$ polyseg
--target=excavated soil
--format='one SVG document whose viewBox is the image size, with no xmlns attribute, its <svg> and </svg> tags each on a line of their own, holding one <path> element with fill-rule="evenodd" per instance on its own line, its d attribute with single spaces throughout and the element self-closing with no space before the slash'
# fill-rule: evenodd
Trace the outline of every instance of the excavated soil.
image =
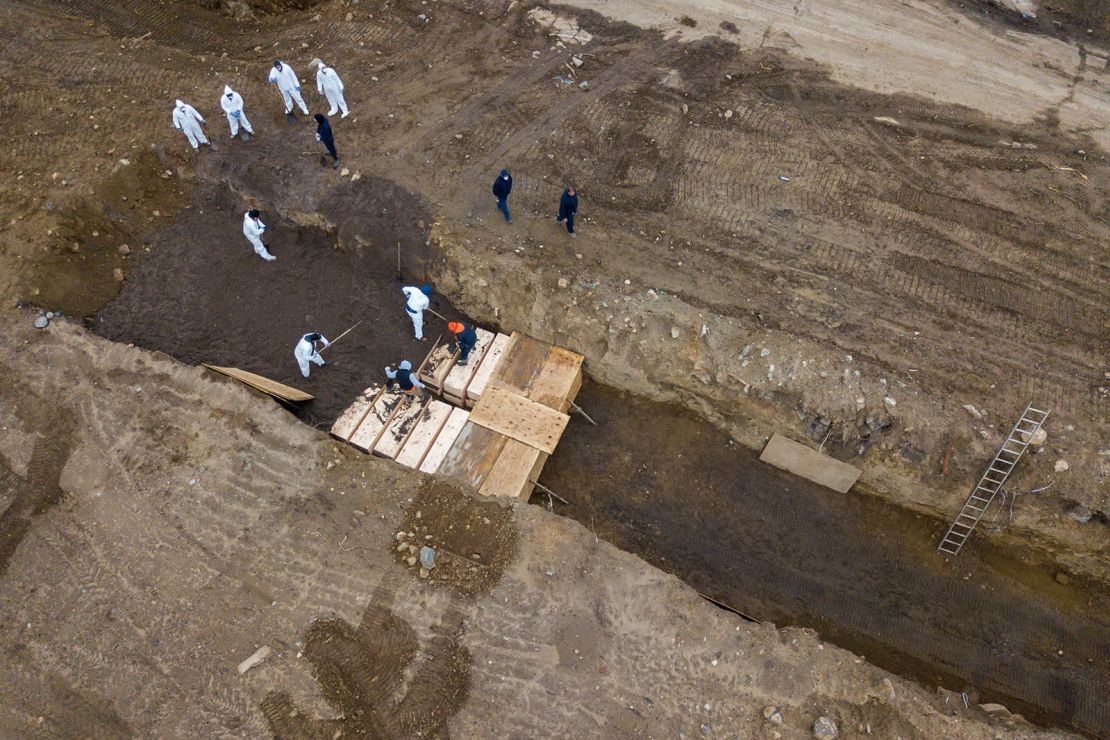
<svg viewBox="0 0 1110 740">
<path fill-rule="evenodd" d="M 947 562 L 934 549 L 947 524 L 906 512 L 863 494 L 839 494 L 758 462 L 756 455 L 691 414 L 587 383 L 578 399 L 599 427 L 575 421 L 544 469 L 541 482 L 572 503 L 556 508 L 611 542 L 682 578 L 700 593 L 756 619 L 805 627 L 885 668 L 957 692 L 970 691 L 982 701 L 999 702 L 1041 723 L 1070 727 L 1100 736 L 1110 733 L 1110 715 L 1104 697 L 1110 670 L 1105 658 L 1110 652 L 1110 591 L 1103 584 L 1070 577 L 1051 562 L 1024 563 L 983 536 L 974 537 L 956 562 Z"/>
<path fill-rule="evenodd" d="M 195 362 L 241 366 L 318 394 L 301 417 L 325 425 L 388 363 L 424 354 L 410 336 L 395 275 L 398 244 L 406 282 L 430 281 L 470 317 L 578 349 L 601 382 L 689 407 L 740 442 L 675 412 L 588 386 L 582 401 L 614 428 L 610 443 L 572 431 L 544 478 L 589 526 L 740 611 L 814 628 L 903 673 L 1008 700 L 1040 720 L 1106 734 L 1106 714 L 1090 687 L 1105 682 L 1108 368 L 1107 200 L 1105 50 L 1077 39 L 1086 4 L 1062 4 L 1075 29 L 1027 37 L 939 10 L 824 0 L 761 27 L 738 13 L 734 42 L 672 38 L 719 28 L 688 2 L 662 4 L 678 28 L 646 30 L 566 7 L 539 14 L 506 4 L 318 5 L 311 10 L 242 20 L 154 0 L 24 0 L 0 8 L 8 42 L 0 48 L 1 76 L 5 110 L 3 262 L 4 295 L 90 320 L 97 333 Z M 399 470 L 348 476 L 349 451 L 336 472 L 309 461 L 327 444 L 230 384 L 121 346 L 90 343 L 63 326 L 58 335 L 12 331 L 12 369 L 4 373 L 7 505 L 0 526 L 7 595 L 2 639 L 15 664 L 4 727 L 107 734 L 436 734 L 453 720 L 471 733 L 522 734 L 765 732 L 759 703 L 789 693 L 788 730 L 808 733 L 817 714 L 906 736 L 939 737 L 958 706 L 886 710 L 895 690 L 830 688 L 784 662 L 690 686 L 682 660 L 732 660 L 687 630 L 692 611 L 639 595 L 659 574 L 613 575 L 603 541 L 518 512 L 527 548 L 512 550 L 505 527 L 487 544 L 439 519 L 416 525 L 414 485 Z M 931 546 L 1021 408 L 1030 401 L 1053 410 L 1048 451 L 1027 461 L 1019 486 L 1056 481 L 1048 494 L 1025 500 L 1002 539 L 1032 552 L 973 545 L 955 566 L 938 562 Z M 322 55 L 343 74 L 354 115 L 334 125 L 347 174 L 320 168 L 310 126 L 282 118 L 264 72 L 279 55 L 309 80 L 308 59 Z M 836 498 L 756 466 L 749 451 L 776 429 L 805 435 L 865 470 L 862 488 L 937 518 L 920 518 L 853 495 Z M 498 567 L 458 566 L 438 590 L 397 552 L 399 527 Z M 297 374 L 291 347 L 306 330 L 334 334 L 363 319 L 306 385 Z M 170 101 L 180 95 L 206 113 L 217 148 L 194 155 L 168 126 Z M 258 137 L 231 143 L 214 103 L 225 81 L 243 92 Z M 243 209 L 262 208 L 279 261 L 263 264 L 240 235 Z M 580 189 L 579 238 L 572 242 L 551 217 L 566 182 Z M 850 663 L 800 655 L 777 634 L 764 649 L 848 681 Z M 488 185 L 503 165 L 516 177 L 511 227 L 495 213 Z M 268 638 L 284 661 L 234 682 L 234 664 Z M 606 12 L 638 22 L 653 18 L 653 0 L 607 4 Z M 443 498 L 443 516 L 482 510 Z M 590 671 L 573 686 L 554 667 Z M 56 432 L 72 417 L 81 443 Z M 956 83 L 947 60 L 967 57 Z M 844 62 L 859 47 L 878 55 Z M 622 688 L 599 687 L 610 670 Z"/>
<path fill-rule="evenodd" d="M 118 296 L 90 322 L 91 328 L 108 338 L 162 351 L 186 363 L 240 367 L 309 392 L 316 397 L 295 410 L 310 423 L 330 424 L 368 384 L 385 382 L 383 368 L 408 358 L 417 367 L 446 325 L 438 318 L 426 313 L 425 342 L 416 342 L 404 306 L 403 285 L 423 283 L 424 274 L 404 273 L 409 282 L 397 280 L 397 261 L 367 249 L 338 250 L 335 237 L 322 226 L 299 226 L 277 214 L 263 213 L 276 262 L 268 263 L 257 257 L 239 231 L 246 205 L 224 188 L 204 188 L 170 227 L 149 236 L 147 248 L 131 258 L 131 271 Z M 415 224 L 420 213 L 412 195 L 377 180 L 359 191 L 359 200 L 370 216 L 361 220 L 378 234 L 399 233 L 396 223 Z M 302 378 L 292 352 L 302 334 L 316 330 L 333 339 L 358 323 L 355 329 L 323 354 L 330 365 L 312 368 L 309 379 Z M 452 319 L 460 316 L 442 296 L 435 296 L 431 308 Z M 388 222 L 378 217 L 383 211 L 392 214 Z"/>
</svg>

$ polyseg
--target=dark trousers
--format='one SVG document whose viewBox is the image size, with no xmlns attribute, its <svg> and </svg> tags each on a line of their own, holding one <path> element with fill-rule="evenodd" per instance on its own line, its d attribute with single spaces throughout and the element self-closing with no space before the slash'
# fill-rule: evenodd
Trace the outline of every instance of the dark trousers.
<svg viewBox="0 0 1110 740">
<path fill-rule="evenodd" d="M 334 160 L 338 160 L 338 154 L 333 141 L 323 141 L 323 142 L 329 153 Z"/>
<path fill-rule="evenodd" d="M 565 223 L 566 229 L 568 233 L 574 233 L 574 214 L 570 213 L 565 215 Z"/>
<path fill-rule="evenodd" d="M 470 353 L 474 349 L 474 344 L 467 344 L 459 343 L 459 348 L 460 354 L 459 361 L 463 362 L 467 361 Z"/>
<path fill-rule="evenodd" d="M 497 207 L 503 214 L 506 221 L 511 221 L 511 216 L 507 204 L 507 197 L 498 197 Z"/>
</svg>

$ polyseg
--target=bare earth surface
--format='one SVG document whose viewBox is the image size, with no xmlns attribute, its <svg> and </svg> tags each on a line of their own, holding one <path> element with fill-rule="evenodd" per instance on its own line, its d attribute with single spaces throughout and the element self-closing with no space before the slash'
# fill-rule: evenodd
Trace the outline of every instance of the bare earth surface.
<svg viewBox="0 0 1110 740">
<path fill-rule="evenodd" d="M 952 705 L 800 630 L 776 631 L 718 611 L 676 579 L 605 543 L 576 523 L 527 505 L 479 501 L 450 486 L 344 449 L 241 387 L 145 351 L 109 343 L 61 322 L 42 334 L 9 314 L 0 331 L 11 351 L 2 365 L 0 436 L 7 509 L 0 520 L 0 639 L 6 664 L 0 684 L 0 732 L 6 736 L 311 737 L 360 736 L 675 736 L 802 735 L 819 715 L 831 716 L 844 729 L 886 736 L 991 738 L 1014 727 L 1013 720 L 990 725 L 977 709 L 962 717 Z M 396 532 L 423 521 L 443 559 L 471 561 L 444 580 L 438 567 L 427 581 L 395 558 Z M 242 676 L 235 667 L 263 645 L 271 656 Z M 764 705 L 780 706 L 782 727 L 763 720 Z M 448 532 L 454 522 L 467 522 L 481 534 Z M 1017 724 L 1021 737 L 1048 736 Z"/>
<path fill-rule="evenodd" d="M 1110 235 L 1108 23 L 1081 0 L 1057 3 L 1034 22 L 965 2 L 578 2 L 577 7 L 485 2 L 253 3 L 283 13 L 252 16 L 244 3 L 21 0 L 0 6 L 0 97 L 4 114 L 0 289 L 5 297 L 0 548 L 3 648 L 13 667 L 0 687 L 7 733 L 72 734 L 92 723 L 102 735 L 567 734 L 803 734 L 822 711 L 850 730 L 888 736 L 994 736 L 979 711 L 890 677 L 803 632 L 751 627 L 703 603 L 687 588 L 573 523 L 525 506 L 502 508 L 387 465 L 336 451 L 311 425 L 324 425 L 387 364 L 425 351 L 409 335 L 395 278 L 399 246 L 405 282 L 434 282 L 439 310 L 583 351 L 591 377 L 612 387 L 689 408 L 703 421 L 673 422 L 690 437 L 754 447 L 783 430 L 865 470 L 857 491 L 879 499 L 834 505 L 812 555 L 849 579 L 852 559 L 831 557 L 853 511 L 871 511 L 894 528 L 889 556 L 939 592 L 958 566 L 928 576 L 934 543 L 1026 402 L 1051 410 L 1048 445 L 1021 466 L 1013 488 L 1053 487 L 1018 499 L 1007 529 L 972 539 L 969 569 L 1003 623 L 1007 600 L 1029 595 L 1030 635 L 1097 635 L 1110 561 Z M 642 458 L 612 464 L 587 437 L 567 440 L 588 466 L 550 469 L 581 520 L 604 513 L 603 534 L 699 588 L 750 545 L 719 537 L 711 558 L 689 549 L 714 523 L 681 516 L 685 478 L 658 467 L 661 508 L 634 505 L 652 447 L 633 433 Z M 1052 680 L 1055 672 L 1097 687 L 1107 658 L 1033 637 L 1003 660 L 984 652 L 981 670 L 1035 664 L 1016 691 L 1044 723 L 1107 735 L 1105 709 Z M 310 124 L 286 121 L 264 75 L 277 56 L 296 66 L 312 109 L 321 110 L 307 61 L 322 56 L 344 76 L 353 115 L 334 124 L 344 174 L 321 167 Z M 304 386 L 320 398 L 296 420 L 267 401 L 177 362 L 239 365 L 299 385 L 291 347 L 306 330 L 334 332 L 367 321 Z M 880 660 L 883 650 L 847 636 L 858 613 L 798 602 L 741 578 L 712 593 L 748 598 L 772 618 L 808 624 Z M 497 530 L 488 540 L 446 529 L 428 533 L 459 557 L 441 588 L 419 580 L 394 536 L 414 526 L 412 505 L 436 522 L 465 521 Z M 1015 677 L 956 665 L 938 643 L 884 647 L 926 661 L 902 672 L 957 688 L 1005 690 Z M 721 509 L 749 526 L 771 503 L 727 509 L 721 497 L 749 463 L 707 451 L 690 464 Z M 195 156 L 169 122 L 175 96 L 198 106 L 217 145 Z M 258 136 L 231 142 L 216 100 L 225 82 L 242 92 Z M 252 205 L 264 210 L 278 262 L 263 265 L 240 235 L 241 212 Z M 671 414 L 601 394 L 597 403 L 634 430 Z M 552 216 L 566 182 L 580 189 L 579 239 L 571 241 Z M 489 184 L 505 165 L 515 174 L 512 226 L 495 211 Z M 18 303 L 64 313 L 116 345 L 62 321 L 36 334 Z M 234 666 L 265 643 L 275 654 L 241 678 Z M 796 569 L 800 555 L 786 542 L 765 568 Z M 1070 574 L 1068 584 L 1024 573 L 1022 563 Z M 783 706 L 784 727 L 762 719 L 764 704 Z M 990 620 L 965 631 L 990 647 Z M 636 537 L 664 523 L 672 537 Z M 938 607 L 938 625 L 959 614 Z"/>
</svg>

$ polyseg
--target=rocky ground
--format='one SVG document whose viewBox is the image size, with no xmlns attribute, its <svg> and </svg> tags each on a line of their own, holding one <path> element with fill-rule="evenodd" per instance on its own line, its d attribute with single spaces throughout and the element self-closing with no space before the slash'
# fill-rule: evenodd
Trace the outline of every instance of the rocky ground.
<svg viewBox="0 0 1110 740">
<path fill-rule="evenodd" d="M 940 520 L 949 520 L 1026 402 L 1051 409 L 1048 444 L 1024 466 L 1014 488 L 1045 491 L 1019 498 L 1009 528 L 992 538 L 1048 556 L 1102 588 L 1108 571 L 1107 31 L 1082 3 L 1057 3 L 1034 24 L 976 5 L 837 1 L 797 6 L 792 17 L 755 5 L 624 2 L 584 9 L 520 6 L 517 3 L 322 3 L 273 15 L 284 3 L 18 2 L 0 8 L 6 123 L 0 284 L 10 308 L 19 302 L 87 320 L 103 334 L 192 361 L 218 357 L 241 365 L 277 361 L 310 321 L 344 328 L 355 313 L 384 313 L 399 243 L 406 279 L 428 279 L 461 310 L 484 323 L 558 342 L 586 354 L 595 380 L 659 400 L 684 404 L 734 439 L 755 449 L 775 430 L 791 432 L 864 469 L 860 489 Z M 179 680 L 191 687 L 207 723 L 281 733 L 331 711 L 348 711 L 360 691 L 326 665 L 335 639 L 356 645 L 385 629 L 409 657 L 419 642 L 445 640 L 443 673 L 404 670 L 388 648 L 366 642 L 366 651 L 388 662 L 398 701 L 371 714 L 393 732 L 416 732 L 401 692 L 418 674 L 460 687 L 459 633 L 470 635 L 481 600 L 422 612 L 412 605 L 430 597 L 400 564 L 368 566 L 369 587 L 344 570 L 323 598 L 300 593 L 321 572 L 298 558 L 345 558 L 352 543 L 323 530 L 301 498 L 327 513 L 337 499 L 322 490 L 289 495 L 276 533 L 312 525 L 284 551 L 290 562 L 267 562 L 270 583 L 208 594 L 202 622 L 192 596 L 174 593 L 163 631 L 135 652 L 113 622 L 95 649 L 72 639 L 87 624 L 52 613 L 29 645 L 22 674 L 49 697 L 50 712 L 10 686 L 27 712 L 12 717 L 101 717 L 107 728 L 171 733 L 201 719 L 168 699 Z M 113 526 L 134 534 L 168 490 L 152 477 L 135 478 L 103 529 L 66 531 L 81 518 L 53 524 L 49 515 L 98 497 L 105 476 L 169 471 L 183 487 L 231 439 L 240 445 L 238 509 L 218 521 L 181 496 L 173 534 L 213 559 L 148 560 L 149 547 L 81 561 L 93 579 L 45 601 L 71 604 L 77 615 L 96 587 L 97 567 L 140 570 L 104 586 L 103 603 L 146 606 L 151 591 L 186 577 L 207 588 L 241 564 L 228 543 L 264 517 L 263 496 L 304 475 L 298 455 L 317 456 L 328 446 L 309 429 L 241 394 L 242 418 L 226 415 L 209 395 L 233 392 L 161 357 L 93 340 L 66 324 L 33 338 L 30 313 L 9 314 L 11 344 L 43 346 L 3 366 L 13 400 L 6 450 L 10 479 L 37 481 L 85 448 L 86 463 L 4 515 L 8 577 L 47 584 L 73 577 L 44 564 L 26 543 L 51 535 L 81 553 L 115 545 Z M 212 673 L 196 644 L 176 635 L 212 619 L 226 669 L 251 652 L 233 613 L 281 586 L 293 608 L 280 629 L 321 677 L 324 693 L 275 694 L 288 676 L 214 709 L 202 688 Z M 320 169 L 311 127 L 286 123 L 264 78 L 273 57 L 284 57 L 308 83 L 314 56 L 336 65 L 348 86 L 353 116 L 335 124 L 343 170 Z M 699 730 L 674 697 L 593 709 L 545 728 Z M 479 730 L 463 718 L 481 700 L 488 716 L 514 679 L 538 681 L 546 649 L 535 647 L 537 662 L 491 673 L 480 692 L 445 692 L 427 715 Z M 527 551 L 575 526 L 518 506 L 505 526 L 520 544 L 506 574 L 531 557 Z M 241 209 L 259 205 L 274 225 L 278 271 L 266 277 L 238 233 Z M 93 670 L 115 670 L 123 659 L 164 676 L 134 673 L 134 685 L 151 685 L 142 708 L 112 708 Z M 626 642 L 634 632 L 650 643 L 672 619 L 733 625 L 690 599 L 638 626 L 597 618 Z M 812 686 L 790 696 L 805 712 L 786 712 L 795 730 L 812 723 L 818 695 L 874 706 L 839 661 L 833 680 L 848 694 Z M 174 97 L 198 106 L 219 149 L 197 156 L 168 124 Z M 230 142 L 215 103 L 224 83 L 242 91 L 259 135 L 251 143 Z M 512 622 L 528 631 L 495 650 L 522 662 L 540 633 L 544 579 Z M 382 326 L 351 349 L 351 360 L 375 369 L 405 350 L 404 337 Z M 393 504 L 417 495 L 418 481 L 365 461 L 375 490 Z M 633 562 L 594 541 L 591 589 L 630 593 L 623 577 L 601 562 Z M 552 221 L 562 185 L 576 183 L 581 194 L 580 237 L 573 242 Z M 511 227 L 499 218 L 487 191 L 504 165 L 515 173 Z M 763 727 L 757 697 L 710 728 Z M 908 722 L 946 722 L 926 700 L 885 709 Z M 358 510 L 384 524 L 368 546 L 385 557 L 392 546 L 394 520 L 369 506 Z M 355 279 L 312 285 L 314 253 L 321 274 L 365 269 L 366 296 Z M 147 446 L 95 438 L 96 413 Z M 273 448 L 247 448 L 268 418 L 276 441 Z M 325 423 L 343 397 L 337 390 L 310 421 Z M 565 711 L 560 689 L 545 686 L 539 701 Z M 776 669 L 732 675 L 760 684 Z M 344 620 L 310 628 L 314 615 L 337 614 Z M 358 385 L 356 366 L 342 363 L 344 384 Z M 846 711 L 839 720 L 866 726 L 869 718 Z M 399 568 L 380 599 L 370 591 Z M 146 616 L 127 622 L 147 640 Z M 198 415 L 185 435 L 177 426 L 187 412 Z M 812 637 L 797 665 L 815 661 Z M 129 689 L 113 688 L 119 702 L 135 702 Z"/>
</svg>

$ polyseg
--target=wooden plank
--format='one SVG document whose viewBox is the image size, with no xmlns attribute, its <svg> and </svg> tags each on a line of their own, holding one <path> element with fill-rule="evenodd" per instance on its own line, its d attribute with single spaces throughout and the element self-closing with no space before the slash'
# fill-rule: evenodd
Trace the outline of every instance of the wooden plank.
<svg viewBox="0 0 1110 740">
<path fill-rule="evenodd" d="M 431 389 L 437 392 L 441 392 L 444 379 L 453 367 L 458 354 L 449 352 L 447 343 L 433 347 L 425 359 L 418 373 L 418 378 Z"/>
<path fill-rule="evenodd" d="M 842 493 L 847 492 L 858 479 L 862 471 L 858 468 L 825 455 L 775 432 L 760 457 L 761 461 L 808 479 Z"/>
<path fill-rule="evenodd" d="M 549 454 L 553 452 L 569 420 L 569 416 L 496 385 L 490 385 L 486 390 L 482 398 L 471 413 L 470 422 L 537 448 Z"/>
<path fill-rule="evenodd" d="M 439 468 L 438 472 L 470 485 L 479 490 L 486 475 L 492 467 L 508 440 L 506 436 L 468 421 L 449 451 Z"/>
<path fill-rule="evenodd" d="M 467 423 L 469 412 L 459 408 L 453 408 L 442 428 L 430 447 L 419 467 L 422 472 L 431 473 L 438 472 L 444 460 L 450 451 L 456 440 Z"/>
<path fill-rule="evenodd" d="M 233 378 L 245 384 L 279 399 L 294 402 L 313 400 L 314 396 L 300 390 L 251 372 L 235 368 L 211 365 L 205 363 L 203 366 L 217 372 Z"/>
<path fill-rule="evenodd" d="M 527 394 L 529 398 L 542 405 L 565 412 L 569 407 L 569 401 L 573 400 L 581 386 L 583 356 L 559 347 L 552 347 L 537 378 Z"/>
<path fill-rule="evenodd" d="M 393 460 L 401 449 L 422 414 L 425 403 L 415 395 L 407 395 L 373 448 L 373 453 Z"/>
<path fill-rule="evenodd" d="M 405 394 L 394 391 L 384 391 L 375 401 L 356 431 L 351 436 L 349 441 L 354 446 L 366 452 L 371 451 L 401 405 Z"/>
<path fill-rule="evenodd" d="M 427 405 L 395 460 L 399 463 L 411 468 L 418 468 L 421 464 L 452 411 L 452 407 L 438 400 L 432 399 Z"/>
<path fill-rule="evenodd" d="M 552 346 L 522 334 L 514 332 L 511 337 L 513 342 L 496 369 L 490 381 L 504 387 L 517 390 L 526 395 L 532 383 L 541 370 Z"/>
<path fill-rule="evenodd" d="M 510 438 L 485 478 L 479 491 L 482 495 L 493 496 L 518 497 L 527 500 L 533 488 L 531 481 L 536 479 L 548 457 L 547 453 Z"/>
<path fill-rule="evenodd" d="M 481 363 L 483 357 L 495 337 L 493 333 L 480 328 L 476 328 L 477 340 L 474 348 L 471 352 L 466 366 L 454 365 L 443 380 L 442 389 L 444 394 L 463 400 L 466 396 L 466 390 L 470 382 Z"/>
<path fill-rule="evenodd" d="M 467 407 L 473 407 L 480 398 L 482 393 L 503 357 L 505 353 L 510 347 L 514 340 L 509 336 L 498 333 L 486 352 L 466 391 L 466 402 Z"/>
<path fill-rule="evenodd" d="M 330 432 L 333 436 L 345 442 L 349 441 L 352 435 L 365 418 L 366 415 L 381 392 L 381 388 L 377 386 L 371 386 L 363 391 L 332 425 Z"/>
</svg>

